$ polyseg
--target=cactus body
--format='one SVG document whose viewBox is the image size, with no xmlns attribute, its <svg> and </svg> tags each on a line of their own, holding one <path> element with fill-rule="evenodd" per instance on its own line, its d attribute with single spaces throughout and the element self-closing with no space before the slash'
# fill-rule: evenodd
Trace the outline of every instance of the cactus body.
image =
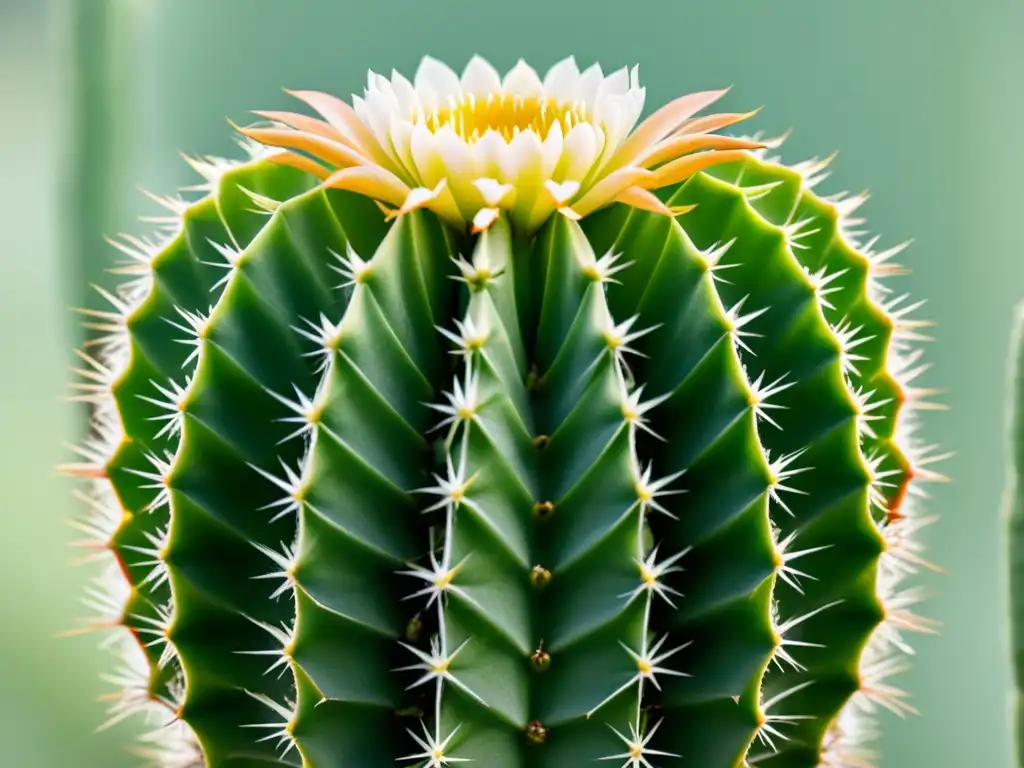
<svg viewBox="0 0 1024 768">
<path fill-rule="evenodd" d="M 1008 401 L 1007 408 L 1010 456 L 1005 494 L 1006 535 L 1008 558 L 1008 586 L 1010 617 L 1010 647 L 1014 677 L 1011 698 L 1011 717 L 1017 765 L 1024 765 L 1024 708 L 1021 703 L 1024 690 L 1024 489 L 1022 485 L 1022 470 L 1024 466 L 1024 305 L 1018 305 L 1015 312 L 1008 367 Z"/>
<path fill-rule="evenodd" d="M 926 393 L 913 387 L 919 326 L 880 283 L 898 269 L 853 230 L 859 197 L 822 198 L 811 191 L 825 164 L 782 165 L 755 139 L 701 138 L 706 157 L 643 188 L 641 171 L 611 193 L 598 174 L 573 187 L 556 172 L 547 187 L 500 179 L 477 186 L 484 201 L 466 211 L 471 190 L 455 174 L 417 186 L 399 201 L 377 171 L 319 165 L 340 151 L 276 128 L 246 130 L 252 139 L 306 154 L 260 149 L 244 162 L 195 161 L 206 182 L 198 201 L 169 200 L 166 230 L 157 241 L 124 240 L 126 281 L 99 316 L 108 333 L 86 352 L 80 396 L 93 404 L 96 426 L 83 463 L 67 468 L 91 482 L 89 536 L 114 558 L 103 584 L 100 625 L 125 628 L 125 691 L 112 716 L 147 710 L 166 718 L 145 750 L 159 766 L 448 766 L 464 760 L 494 768 L 584 766 L 606 758 L 626 766 L 863 766 L 875 709 L 910 710 L 889 679 L 906 647 L 902 633 L 930 626 L 912 613 L 902 577 L 922 564 L 911 534 L 924 522 L 910 507 L 931 456 L 908 434 L 907 417 Z M 350 148 L 369 146 L 345 121 L 314 124 L 276 113 L 272 117 Z M 704 118 L 703 138 L 729 120 Z"/>
</svg>

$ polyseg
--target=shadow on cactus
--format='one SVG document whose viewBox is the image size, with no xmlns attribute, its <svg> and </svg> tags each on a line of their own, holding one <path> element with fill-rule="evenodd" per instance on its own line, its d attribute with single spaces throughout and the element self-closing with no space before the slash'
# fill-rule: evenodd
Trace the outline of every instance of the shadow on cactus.
<svg viewBox="0 0 1024 768">
<path fill-rule="evenodd" d="M 865 766 L 876 710 L 913 711 L 889 679 L 903 664 L 905 632 L 932 628 L 910 611 L 919 594 L 903 578 L 925 565 L 913 536 L 925 522 L 912 503 L 937 456 L 917 440 L 910 417 L 931 393 L 919 388 L 921 323 L 883 281 L 902 270 L 859 231 L 861 196 L 817 196 L 826 162 L 787 166 L 765 154 L 782 142 L 721 135 L 754 114 L 701 114 L 725 92 L 684 95 L 640 122 L 645 96 L 634 71 L 579 70 L 568 58 L 541 78 L 522 62 L 504 77 L 475 57 L 460 76 L 426 58 L 413 81 L 371 74 L 365 94 L 350 104 L 321 93 L 294 93 L 314 113 L 261 112 L 266 123 L 242 131 L 247 160 L 194 159 L 203 180 L 196 200 L 170 199 L 156 239 L 122 238 L 124 282 L 89 319 L 99 333 L 83 354 L 79 395 L 95 412 L 92 437 L 69 472 L 89 480 L 85 533 L 112 561 L 95 594 L 98 626 L 116 628 L 124 663 L 113 719 L 145 711 L 157 727 L 140 750 L 157 766 L 449 766 L 468 761 L 489 768 L 586 766 L 604 759 L 623 766 Z"/>
</svg>

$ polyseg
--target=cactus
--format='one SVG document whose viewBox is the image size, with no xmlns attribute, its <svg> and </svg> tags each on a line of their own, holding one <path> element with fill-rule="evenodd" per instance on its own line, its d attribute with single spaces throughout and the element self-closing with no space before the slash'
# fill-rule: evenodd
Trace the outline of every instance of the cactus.
<svg viewBox="0 0 1024 768">
<path fill-rule="evenodd" d="M 1024 709 L 1021 704 L 1024 690 L 1024 599 L 1024 505 L 1024 489 L 1022 485 L 1022 469 L 1024 465 L 1024 302 L 1016 307 L 1014 315 L 1014 327 L 1009 354 L 1007 419 L 1010 457 L 1005 494 L 1004 510 L 1007 528 L 1008 563 L 1007 580 L 1010 614 L 1009 628 L 1011 657 L 1014 676 L 1012 691 L 1011 716 L 1017 765 L 1024 765 Z"/>
<path fill-rule="evenodd" d="M 920 595 L 904 578 L 926 565 L 914 535 L 928 521 L 914 506 L 938 456 L 918 439 L 911 418 L 931 393 L 917 386 L 923 323 L 907 317 L 917 307 L 882 284 L 902 271 L 853 218 L 865 196 L 819 196 L 827 161 L 787 166 L 771 154 L 782 141 L 720 134 L 755 113 L 698 115 L 725 92 L 683 95 L 636 125 L 645 100 L 635 70 L 604 75 L 565 59 L 541 79 L 522 61 L 504 79 L 477 57 L 460 77 L 428 57 L 412 82 L 371 74 L 365 95 L 348 103 L 321 93 L 295 92 L 317 115 L 260 111 L 266 123 L 239 128 L 244 160 L 194 158 L 198 195 L 165 199 L 158 237 L 112 240 L 128 258 L 116 270 L 126 279 L 87 320 L 99 334 L 82 353 L 77 397 L 92 408 L 94 430 L 67 472 L 86 481 L 85 544 L 109 563 L 90 594 L 98 614 L 87 626 L 110 629 L 122 661 L 111 721 L 143 712 L 157 720 L 139 751 L 162 768 L 296 766 L 585 766 L 603 760 L 622 766 L 867 766 L 876 710 L 914 711 L 890 679 L 903 665 L 907 632 L 933 629 L 911 610 Z"/>
</svg>

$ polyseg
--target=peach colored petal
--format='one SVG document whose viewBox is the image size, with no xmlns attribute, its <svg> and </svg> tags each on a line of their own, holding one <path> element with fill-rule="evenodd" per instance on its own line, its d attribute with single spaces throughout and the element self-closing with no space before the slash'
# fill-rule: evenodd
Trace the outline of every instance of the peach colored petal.
<svg viewBox="0 0 1024 768">
<path fill-rule="evenodd" d="M 627 189 L 616 198 L 614 202 L 622 203 L 633 207 L 673 218 L 684 214 L 696 208 L 696 205 L 674 206 L 668 206 L 650 191 L 635 186 Z"/>
<path fill-rule="evenodd" d="M 345 145 L 314 135 L 291 129 L 251 129 L 238 127 L 238 131 L 253 140 L 268 146 L 294 150 L 300 150 L 340 168 L 368 164 L 367 158 Z"/>
<path fill-rule="evenodd" d="M 618 168 L 630 164 L 648 148 L 672 132 L 687 119 L 716 101 L 726 94 L 728 89 L 713 91 L 706 91 L 684 95 L 663 106 L 643 122 L 636 129 L 612 157 L 609 163 L 612 168 Z"/>
<path fill-rule="evenodd" d="M 637 160 L 637 166 L 648 168 L 698 150 L 757 149 L 765 147 L 763 143 L 740 138 L 703 133 L 671 137 L 656 145 L 644 155 Z"/>
<path fill-rule="evenodd" d="M 650 182 L 642 185 L 645 189 L 654 189 L 680 182 L 700 171 L 718 164 L 736 161 L 748 158 L 749 154 L 743 150 L 728 150 L 718 151 L 710 150 L 679 158 L 660 167 L 653 172 L 653 178 Z"/>
<path fill-rule="evenodd" d="M 253 114 L 268 120 L 286 125 L 297 130 L 319 136 L 328 140 L 348 145 L 355 149 L 351 141 L 332 126 L 324 121 L 301 114 L 285 111 L 270 111 L 254 110 Z"/>
<path fill-rule="evenodd" d="M 404 204 L 411 190 L 398 177 L 386 170 L 377 166 L 365 165 L 336 171 L 321 184 L 322 188 L 344 189 L 369 196 L 389 204 L 400 207 Z"/>
<path fill-rule="evenodd" d="M 654 173 L 648 170 L 635 167 L 628 167 L 618 169 L 599 181 L 585 193 L 581 199 L 572 205 L 572 209 L 581 217 L 585 216 L 609 203 L 623 191 L 628 188 L 643 182 L 645 187 L 652 186 L 655 177 Z"/>
<path fill-rule="evenodd" d="M 754 116 L 760 112 L 760 107 L 750 112 L 744 113 L 722 113 L 704 116 L 684 122 L 676 131 L 674 135 L 701 133 L 710 133 L 746 120 Z"/>
<path fill-rule="evenodd" d="M 309 173 L 322 180 L 327 179 L 331 174 L 330 170 L 313 160 L 303 155 L 287 151 L 283 151 L 272 154 L 267 158 L 268 162 L 284 166 L 292 167 Z"/>
<path fill-rule="evenodd" d="M 620 193 L 613 201 L 647 211 L 672 217 L 674 211 L 650 191 L 632 185 Z"/>
<path fill-rule="evenodd" d="M 355 147 L 376 162 L 387 167 L 390 163 L 390 159 L 369 127 L 365 125 L 350 105 L 335 96 L 315 91 L 285 91 L 302 101 L 320 114 L 327 122 L 353 142 Z"/>
</svg>

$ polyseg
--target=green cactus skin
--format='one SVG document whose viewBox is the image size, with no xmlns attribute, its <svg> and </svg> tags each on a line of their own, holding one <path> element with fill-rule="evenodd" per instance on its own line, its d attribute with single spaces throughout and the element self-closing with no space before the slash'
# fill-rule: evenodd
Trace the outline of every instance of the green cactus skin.
<svg viewBox="0 0 1024 768">
<path fill-rule="evenodd" d="M 167 199 L 169 214 L 156 240 L 122 239 L 124 282 L 99 314 L 110 332 L 83 356 L 79 397 L 92 405 L 95 425 L 81 462 L 65 468 L 88 483 L 87 543 L 113 556 L 93 595 L 98 627 L 112 629 L 124 661 L 113 721 L 142 711 L 156 720 L 139 753 L 163 768 L 448 766 L 464 760 L 492 768 L 587 766 L 608 757 L 625 766 L 852 768 L 868 765 L 876 710 L 913 711 L 889 679 L 902 665 L 906 632 L 932 629 L 910 609 L 920 596 L 903 579 L 925 565 L 913 535 L 926 522 L 912 505 L 938 456 L 919 442 L 908 417 L 930 403 L 918 387 L 920 323 L 906 317 L 914 308 L 881 283 L 901 271 L 857 231 L 860 196 L 821 197 L 811 189 L 825 177 L 823 161 L 789 167 L 758 149 L 658 192 L 664 203 L 696 207 L 677 219 L 615 203 L 577 221 L 557 214 L 526 237 L 501 217 L 479 235 L 459 232 L 425 209 L 390 218 L 366 196 L 318 186 L 315 178 L 250 146 L 246 161 L 193 160 L 204 181 L 198 200 Z"/>
<path fill-rule="evenodd" d="M 1022 692 L 1024 688 L 1024 584 L 1024 490 L 1021 479 L 1024 462 L 1024 302 L 1015 309 L 1014 330 L 1010 348 L 1008 379 L 1008 401 L 1010 456 L 1005 502 L 1008 550 L 1008 583 L 1010 606 L 1010 645 L 1014 675 L 1011 712 L 1018 765 L 1024 765 L 1024 709 L 1022 705 Z"/>
</svg>

